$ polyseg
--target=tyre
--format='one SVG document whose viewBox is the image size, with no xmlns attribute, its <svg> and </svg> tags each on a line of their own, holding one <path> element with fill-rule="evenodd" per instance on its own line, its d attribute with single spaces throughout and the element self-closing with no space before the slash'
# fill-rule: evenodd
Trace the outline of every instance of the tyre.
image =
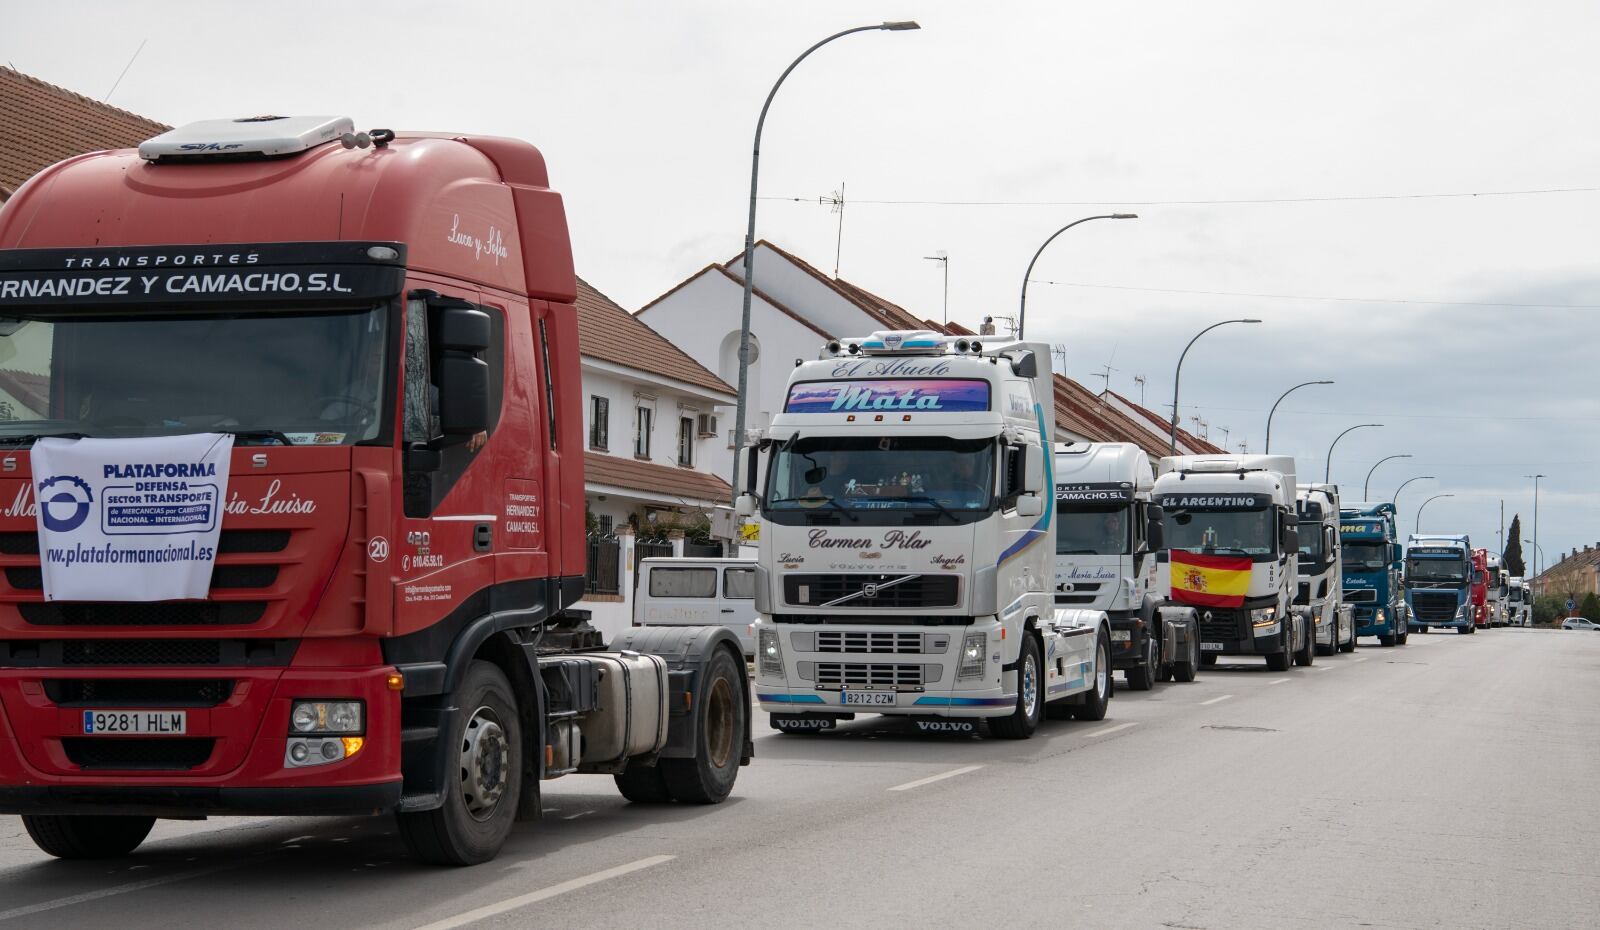
<svg viewBox="0 0 1600 930">
<path fill-rule="evenodd" d="M 1171 682 L 1174 677 L 1174 664 L 1169 662 L 1161 664 L 1157 677 L 1158 681 L 1164 683 Z"/>
<path fill-rule="evenodd" d="M 1017 705 L 1011 716 L 989 718 L 990 731 L 994 736 L 1005 739 L 1028 739 L 1035 731 L 1043 715 L 1043 689 L 1041 671 L 1042 662 L 1038 641 L 1030 632 L 1024 635 L 1017 666 Z"/>
<path fill-rule="evenodd" d="M 1292 649 L 1292 632 L 1285 639 L 1280 652 L 1266 656 L 1266 666 L 1268 670 L 1278 672 L 1284 671 L 1289 668 L 1294 657 L 1294 653 Z"/>
<path fill-rule="evenodd" d="M 490 662 L 474 660 L 452 697 L 456 708 L 437 742 L 438 751 L 448 754 L 446 770 L 456 774 L 447 780 L 443 805 L 433 810 L 397 814 L 400 836 L 415 857 L 431 864 L 463 866 L 481 863 L 495 857 L 511 833 L 522 790 L 523 738 L 515 695 L 503 672 Z"/>
<path fill-rule="evenodd" d="M 1386 647 L 1392 647 L 1396 645 L 1397 639 L 1395 635 L 1391 634 L 1380 634 L 1378 638 L 1381 646 Z"/>
<path fill-rule="evenodd" d="M 27 832 L 39 849 L 54 857 L 71 860 L 120 858 L 129 854 L 141 844 L 153 828 L 155 817 L 102 815 L 25 815 L 21 818 Z"/>
<path fill-rule="evenodd" d="M 1173 663 L 1172 668 L 1174 678 L 1179 682 L 1186 683 L 1193 682 L 1197 676 L 1197 669 L 1200 659 L 1198 652 L 1198 641 L 1191 635 L 1185 655 L 1183 660 Z"/>
<path fill-rule="evenodd" d="M 1357 637 L 1354 624 L 1353 622 L 1348 642 L 1339 646 L 1339 651 L 1345 653 L 1353 653 L 1357 647 Z"/>
<path fill-rule="evenodd" d="M 1473 630 L 1472 626 L 1468 625 L 1463 627 L 1457 627 L 1456 632 L 1463 635 L 1470 634 Z"/>
<path fill-rule="evenodd" d="M 665 803 L 671 800 L 660 764 L 647 764 L 642 759 L 632 759 L 628 764 L 624 771 L 614 776 L 615 783 L 622 796 L 632 803 L 649 804 Z"/>
<path fill-rule="evenodd" d="M 1308 667 L 1313 664 L 1316 652 L 1315 635 L 1314 627 L 1308 621 L 1305 631 L 1305 641 L 1302 647 L 1294 655 L 1294 665 L 1301 667 Z"/>
<path fill-rule="evenodd" d="M 1218 660 L 1218 655 L 1214 653 L 1202 653 L 1200 656 L 1200 663 L 1202 667 L 1211 667 L 1216 665 Z"/>
<path fill-rule="evenodd" d="M 1090 722 L 1104 719 L 1112 692 L 1112 686 L 1109 653 L 1109 641 L 1103 632 L 1097 641 L 1094 682 L 1093 687 L 1081 697 L 1080 703 L 1069 705 L 1071 715 L 1078 720 Z"/>
<path fill-rule="evenodd" d="M 669 758 L 658 761 L 668 793 L 679 802 L 701 804 L 719 803 L 728 797 L 736 780 L 748 731 L 749 702 L 742 685 L 743 664 L 725 650 L 718 650 L 703 672 L 701 690 L 696 696 L 694 712 L 697 716 L 695 756 L 691 758 Z"/>
<path fill-rule="evenodd" d="M 1155 681 L 1157 668 L 1159 661 L 1159 648 L 1154 636 L 1147 637 L 1145 655 L 1142 664 L 1126 671 L 1126 678 L 1129 689 L 1137 691 L 1147 691 L 1152 689 Z"/>
<path fill-rule="evenodd" d="M 1410 633 L 1409 628 L 1405 629 L 1397 634 L 1397 643 L 1402 646 L 1406 644 Z"/>
</svg>

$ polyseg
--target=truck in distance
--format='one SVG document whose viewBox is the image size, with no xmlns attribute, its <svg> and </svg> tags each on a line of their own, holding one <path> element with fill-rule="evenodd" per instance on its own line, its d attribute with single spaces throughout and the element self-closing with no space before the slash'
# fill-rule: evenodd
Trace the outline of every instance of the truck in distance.
<svg viewBox="0 0 1600 930">
<path fill-rule="evenodd" d="M 1029 738 L 1047 711 L 1100 720 L 1111 695 L 1109 627 L 1103 611 L 1059 608 L 1054 602 L 1052 474 L 1053 388 L 1048 345 L 948 337 L 925 331 L 889 331 L 826 344 L 818 359 L 796 365 L 783 404 L 753 445 L 742 450 L 740 513 L 761 515 L 756 595 L 756 693 L 773 726 L 783 732 L 817 732 L 862 711 L 910 718 L 921 730 L 972 734 L 984 720 L 991 735 Z M 759 495 L 755 486 L 764 456 L 766 479 Z"/>
<path fill-rule="evenodd" d="M 1486 601 L 1488 613 L 1488 626 L 1493 627 L 1501 627 L 1507 625 L 1507 604 L 1509 595 L 1508 574 L 1504 569 L 1502 559 L 1499 554 L 1485 550 Z"/>
<path fill-rule="evenodd" d="M 1490 585 L 1489 558 L 1488 551 L 1481 547 L 1472 550 L 1472 571 L 1469 597 L 1472 610 L 1473 623 L 1476 628 L 1486 629 L 1491 626 L 1493 605 Z"/>
<path fill-rule="evenodd" d="M 1293 608 L 1299 548 L 1296 529 L 1296 489 L 1293 457 L 1270 455 L 1209 456 L 1201 455 L 1161 458 L 1153 495 L 1163 512 L 1169 602 L 1194 607 L 1200 615 L 1201 663 L 1208 666 L 1224 655 L 1262 655 L 1270 670 L 1283 671 L 1293 664 L 1310 665 L 1314 660 L 1314 637 L 1307 612 Z"/>
<path fill-rule="evenodd" d="M 1066 442 L 1055 446 L 1055 488 L 1056 526 L 1055 601 L 1058 606 L 1104 610 L 1110 623 L 1112 668 L 1124 671 L 1129 688 L 1148 691 L 1156 681 L 1194 681 L 1199 663 L 1198 616 L 1192 607 L 1165 605 L 1157 583 L 1157 554 L 1163 549 L 1161 512 L 1150 499 L 1155 479 L 1147 456 L 1136 444 Z"/>
<path fill-rule="evenodd" d="M 1523 577 L 1510 577 L 1507 584 L 1508 598 L 1507 609 L 1509 625 L 1520 627 L 1531 626 L 1531 608 L 1528 588 Z"/>
<path fill-rule="evenodd" d="M 1402 583 L 1402 557 L 1395 526 L 1395 506 L 1388 501 L 1374 504 L 1356 504 L 1342 507 L 1340 514 L 1340 540 L 1344 597 L 1354 611 L 1357 636 L 1376 636 L 1383 647 L 1406 643 L 1409 632 L 1407 621 L 1408 606 Z"/>
<path fill-rule="evenodd" d="M 1309 612 L 1313 621 L 1317 654 L 1322 655 L 1354 651 L 1357 637 L 1352 606 L 1344 602 L 1342 560 L 1339 539 L 1339 498 L 1337 485 L 1315 483 L 1299 487 L 1297 501 L 1299 552 L 1298 560 L 1299 580 L 1295 603 Z"/>
<path fill-rule="evenodd" d="M 1410 630 L 1425 633 L 1433 628 L 1452 629 L 1461 634 L 1472 634 L 1476 628 L 1470 594 L 1473 572 L 1472 549 L 1468 535 L 1413 535 L 1408 538 L 1405 554 L 1405 594 Z"/>
<path fill-rule="evenodd" d="M 751 755 L 748 677 L 736 637 L 721 628 L 638 629 L 606 646 L 577 603 L 585 586 L 583 439 L 575 283 L 564 208 L 537 149 L 521 141 L 474 135 L 358 133 L 347 117 L 256 117 L 185 125 L 129 150 L 76 156 L 33 177 L 0 210 L 0 355 L 41 384 L 0 428 L 1 494 L 28 504 L 0 515 L 0 548 L 8 584 L 0 589 L 0 813 L 17 814 L 42 850 L 69 859 L 128 854 L 161 816 L 394 814 L 411 852 L 430 863 L 471 864 L 494 857 L 517 821 L 539 818 L 541 781 L 575 773 L 608 774 L 632 800 L 720 802 Z M 107 593 L 98 579 L 117 563 L 136 563 L 131 583 Z"/>
</svg>

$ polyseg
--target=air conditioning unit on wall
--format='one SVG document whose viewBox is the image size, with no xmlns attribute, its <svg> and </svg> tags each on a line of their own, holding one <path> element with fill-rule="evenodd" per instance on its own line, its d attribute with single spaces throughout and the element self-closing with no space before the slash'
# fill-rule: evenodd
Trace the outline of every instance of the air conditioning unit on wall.
<svg viewBox="0 0 1600 930">
<path fill-rule="evenodd" d="M 716 415 L 702 413 L 697 415 L 697 424 L 696 428 L 698 436 L 702 438 L 709 437 L 715 437 L 718 433 L 718 419 Z"/>
</svg>

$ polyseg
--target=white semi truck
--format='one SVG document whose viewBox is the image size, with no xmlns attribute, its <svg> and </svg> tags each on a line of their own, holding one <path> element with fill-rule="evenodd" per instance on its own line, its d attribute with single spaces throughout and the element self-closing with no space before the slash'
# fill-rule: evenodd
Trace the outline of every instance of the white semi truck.
<svg viewBox="0 0 1600 930">
<path fill-rule="evenodd" d="M 1046 713 L 1101 720 L 1111 694 L 1109 624 L 1100 610 L 1058 608 L 1054 602 L 1052 475 L 1053 389 L 1047 344 L 948 337 L 925 331 L 891 331 L 826 344 L 819 359 L 795 366 L 781 410 L 741 453 L 739 512 L 760 515 L 756 582 L 756 693 L 774 728 L 788 733 L 826 730 L 859 712 L 906 716 L 925 731 L 975 733 L 983 720 L 993 736 L 1030 737 Z"/>
<path fill-rule="evenodd" d="M 1310 612 L 1314 625 L 1317 654 L 1327 656 L 1339 652 L 1355 651 L 1357 639 L 1353 605 L 1343 602 L 1343 565 L 1340 541 L 1340 501 L 1337 485 L 1313 483 L 1299 487 L 1297 495 L 1298 539 L 1298 587 L 1294 604 Z"/>
<path fill-rule="evenodd" d="M 1490 627 L 1500 627 L 1508 625 L 1509 573 L 1504 570 L 1502 556 L 1490 551 L 1487 555 L 1487 569 L 1485 581 L 1487 587 L 1486 598 Z"/>
<path fill-rule="evenodd" d="M 1507 605 L 1508 623 L 1513 626 L 1526 627 L 1531 626 L 1531 600 L 1530 593 L 1523 577 L 1511 577 L 1508 581 L 1508 601 Z"/>
<path fill-rule="evenodd" d="M 1314 637 L 1307 611 L 1291 609 L 1298 578 L 1297 497 L 1293 457 L 1270 455 L 1206 456 L 1166 456 L 1159 463 L 1153 498 L 1162 509 L 1168 570 L 1164 579 L 1171 602 L 1195 607 L 1200 612 L 1201 664 L 1210 666 L 1222 655 L 1263 655 L 1270 670 L 1285 671 L 1292 663 L 1308 667 L 1314 660 Z"/>
<path fill-rule="evenodd" d="M 1151 499 L 1155 476 L 1145 453 L 1136 444 L 1067 442 L 1055 446 L 1055 490 L 1056 524 L 1055 602 L 1059 606 L 1105 611 L 1110 622 L 1112 669 L 1124 671 L 1129 688 L 1148 691 L 1156 681 L 1194 681 L 1199 663 L 1198 616 L 1192 607 L 1166 605 L 1157 582 L 1157 555 L 1162 549 L 1162 514 Z"/>
</svg>

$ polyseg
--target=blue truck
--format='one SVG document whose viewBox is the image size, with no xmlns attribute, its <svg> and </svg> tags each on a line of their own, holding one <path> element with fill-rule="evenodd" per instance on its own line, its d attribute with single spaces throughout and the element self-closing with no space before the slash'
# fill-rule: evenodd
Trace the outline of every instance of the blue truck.
<svg viewBox="0 0 1600 930">
<path fill-rule="evenodd" d="M 1412 535 L 1408 540 L 1405 556 L 1405 598 L 1410 609 L 1408 620 L 1410 630 L 1426 633 L 1431 628 L 1455 629 L 1457 633 L 1470 634 L 1476 630 L 1470 594 L 1473 580 L 1472 548 L 1469 536 L 1463 535 Z"/>
<path fill-rule="evenodd" d="M 1353 606 L 1357 636 L 1377 636 L 1380 644 L 1387 647 L 1405 643 L 1409 630 L 1407 622 L 1408 606 L 1401 584 L 1401 551 L 1397 538 L 1394 504 L 1386 502 L 1340 509 L 1340 546 L 1343 565 L 1342 580 L 1344 601 Z"/>
</svg>

